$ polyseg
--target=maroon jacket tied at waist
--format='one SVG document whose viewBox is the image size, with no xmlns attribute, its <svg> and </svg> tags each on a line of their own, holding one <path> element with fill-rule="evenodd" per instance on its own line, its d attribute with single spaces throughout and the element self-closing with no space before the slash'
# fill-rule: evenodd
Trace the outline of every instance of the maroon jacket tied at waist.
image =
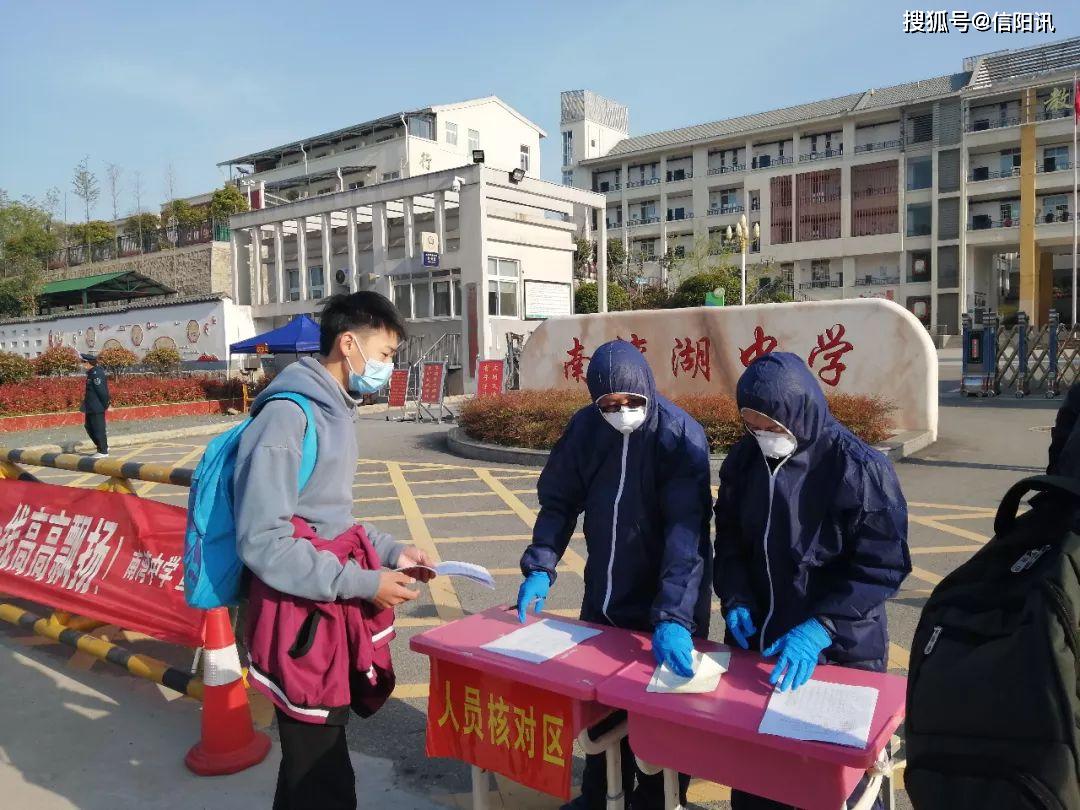
<svg viewBox="0 0 1080 810">
<path fill-rule="evenodd" d="M 395 681 L 389 645 L 394 635 L 394 609 L 380 610 L 367 600 L 355 599 L 332 602 L 318 602 L 282 593 L 252 576 L 244 638 L 250 656 L 250 683 L 285 713 L 300 721 L 318 724 L 343 724 L 347 720 L 350 707 L 363 717 L 376 711 L 392 693 Z M 309 542 L 319 550 L 334 553 L 342 563 L 352 560 L 367 570 L 380 570 L 381 562 L 363 528 L 358 524 L 331 540 L 319 538 L 304 520 L 293 517 L 295 542 Z"/>
</svg>

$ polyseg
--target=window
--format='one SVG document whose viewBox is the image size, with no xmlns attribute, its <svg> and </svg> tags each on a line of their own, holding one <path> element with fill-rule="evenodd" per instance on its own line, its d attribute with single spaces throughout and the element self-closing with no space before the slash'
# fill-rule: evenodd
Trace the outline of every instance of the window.
<svg viewBox="0 0 1080 810">
<path fill-rule="evenodd" d="M 408 131 L 410 135 L 430 140 L 435 140 L 435 128 L 434 119 L 430 116 L 412 116 L 408 118 Z"/>
<path fill-rule="evenodd" d="M 563 166 L 573 165 L 573 133 L 569 131 L 562 132 L 563 158 Z"/>
<path fill-rule="evenodd" d="M 1000 172 L 1002 177 L 1006 177 L 1019 174 L 1021 158 L 1020 149 L 1007 149 L 1000 152 Z"/>
<path fill-rule="evenodd" d="M 931 226 L 932 206 L 928 203 L 922 204 L 915 204 L 907 206 L 907 236 L 928 236 L 931 232 Z"/>
<path fill-rule="evenodd" d="M 562 171 L 562 184 L 565 186 L 573 186 L 573 171 Z"/>
<path fill-rule="evenodd" d="M 530 148 L 526 145 L 520 145 L 520 168 L 527 172 L 530 170 Z"/>
<path fill-rule="evenodd" d="M 355 150 L 359 147 L 358 146 L 357 144 L 351 144 L 344 147 L 342 151 L 350 151 Z"/>
<path fill-rule="evenodd" d="M 382 174 L 382 181 L 386 182 L 387 181 L 395 180 L 400 178 L 400 171 L 393 171 L 391 172 L 386 172 Z"/>
<path fill-rule="evenodd" d="M 1014 211 L 1014 203 L 1010 201 L 999 203 L 999 211 L 1003 227 L 1009 227 L 1015 222 Z"/>
<path fill-rule="evenodd" d="M 393 299 L 397 308 L 407 319 L 461 317 L 460 269 L 416 273 L 394 277 L 393 285 Z"/>
<path fill-rule="evenodd" d="M 354 190 L 360 188 L 364 186 L 364 181 L 357 181 L 349 183 L 348 188 L 350 190 Z"/>
<path fill-rule="evenodd" d="M 458 144 L 458 127 L 455 122 L 447 121 L 445 123 L 445 139 L 447 144 L 455 146 Z"/>
<path fill-rule="evenodd" d="M 404 277 L 400 280 L 395 280 L 393 287 L 393 293 L 394 303 L 397 309 L 407 318 L 412 318 L 412 295 L 413 287 L 408 277 Z"/>
<path fill-rule="evenodd" d="M 1068 168 L 1069 164 L 1069 148 L 1066 146 L 1054 146 L 1044 148 L 1044 153 L 1043 172 L 1051 172 Z"/>
<path fill-rule="evenodd" d="M 908 159 L 907 165 L 907 190 L 914 190 L 930 188 L 932 184 L 932 176 L 933 170 L 932 157 L 927 156 Z"/>
<path fill-rule="evenodd" d="M 481 149 L 480 142 L 480 134 L 478 130 L 470 129 L 468 131 L 468 136 L 469 150 L 472 151 Z"/>
<path fill-rule="evenodd" d="M 930 282 L 931 278 L 931 255 L 930 251 L 913 251 L 909 254 L 910 262 L 908 277 L 908 283 Z"/>
<path fill-rule="evenodd" d="M 1054 195 L 1043 198 L 1043 214 L 1045 222 L 1061 221 L 1062 222 L 1068 221 L 1069 207 L 1069 197 L 1066 195 Z"/>
<path fill-rule="evenodd" d="M 300 301 L 299 269 L 287 270 L 288 282 L 288 301 Z"/>
<path fill-rule="evenodd" d="M 315 265 L 308 268 L 309 288 L 309 297 L 312 299 L 319 299 L 325 297 L 325 284 L 323 267 L 320 265 Z"/>
<path fill-rule="evenodd" d="M 518 317 L 518 291 L 520 271 L 520 263 L 516 260 L 489 258 L 488 263 L 488 303 L 489 315 L 501 317 Z"/>
<path fill-rule="evenodd" d="M 431 289 L 430 276 L 425 275 L 419 278 L 415 277 L 412 283 L 412 292 L 413 318 L 429 318 L 431 315 Z"/>
<path fill-rule="evenodd" d="M 443 280 L 433 280 L 432 286 L 433 290 L 433 313 L 435 317 L 449 317 L 452 313 L 451 290 L 451 282 L 447 279 Z"/>
</svg>

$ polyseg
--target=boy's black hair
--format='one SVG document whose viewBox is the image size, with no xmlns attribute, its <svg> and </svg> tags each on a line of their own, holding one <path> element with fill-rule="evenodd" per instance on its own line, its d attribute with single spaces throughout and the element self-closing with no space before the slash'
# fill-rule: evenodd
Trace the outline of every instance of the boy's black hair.
<svg viewBox="0 0 1080 810">
<path fill-rule="evenodd" d="M 337 338 L 344 332 L 362 329 L 384 329 L 396 334 L 401 341 L 406 338 L 406 327 L 401 315 L 391 301 L 379 293 L 372 291 L 361 291 L 350 294 L 338 294 L 329 298 L 325 305 L 320 318 L 320 352 L 324 357 L 329 355 Z"/>
</svg>

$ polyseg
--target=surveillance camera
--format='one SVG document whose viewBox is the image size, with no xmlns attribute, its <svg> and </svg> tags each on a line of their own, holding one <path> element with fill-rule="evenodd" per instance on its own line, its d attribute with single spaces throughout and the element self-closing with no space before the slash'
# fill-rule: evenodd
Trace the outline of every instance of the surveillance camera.
<svg viewBox="0 0 1080 810">
<path fill-rule="evenodd" d="M 451 190 L 455 193 L 460 193 L 461 188 L 464 182 L 462 178 L 455 176 L 452 182 L 451 186 Z"/>
</svg>

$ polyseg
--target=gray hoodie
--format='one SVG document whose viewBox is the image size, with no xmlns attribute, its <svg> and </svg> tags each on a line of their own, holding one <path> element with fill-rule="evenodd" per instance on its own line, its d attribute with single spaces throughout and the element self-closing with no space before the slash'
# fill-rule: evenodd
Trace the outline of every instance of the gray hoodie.
<svg viewBox="0 0 1080 810">
<path fill-rule="evenodd" d="M 358 459 L 356 403 L 322 365 L 312 358 L 304 358 L 283 370 L 255 401 L 254 409 L 275 392 L 296 392 L 311 400 L 318 440 L 318 459 L 304 491 L 298 494 L 298 478 L 306 420 L 303 412 L 294 402 L 276 401 L 266 404 L 241 436 L 234 476 L 234 506 L 238 553 L 245 565 L 263 582 L 280 592 L 318 601 L 356 598 L 371 599 L 378 590 L 379 572 L 365 570 L 352 560 L 342 565 L 330 551 L 317 551 L 310 543 L 293 540 L 292 516 L 304 518 L 321 538 L 332 539 L 356 523 L 353 514 L 353 483 Z M 383 564 L 393 568 L 404 545 L 369 525 L 363 524 Z"/>
</svg>

